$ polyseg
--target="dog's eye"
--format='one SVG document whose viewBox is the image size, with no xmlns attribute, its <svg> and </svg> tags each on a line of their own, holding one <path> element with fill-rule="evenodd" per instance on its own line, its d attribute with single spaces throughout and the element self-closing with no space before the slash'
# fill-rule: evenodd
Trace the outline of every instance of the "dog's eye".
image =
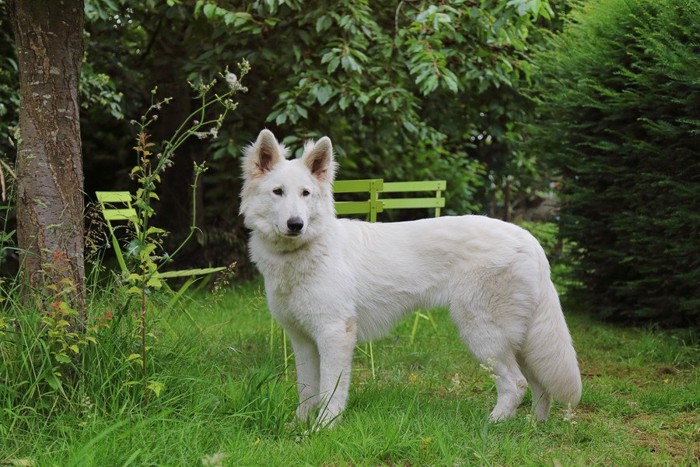
<svg viewBox="0 0 700 467">
<path fill-rule="evenodd" d="M 303 189 L 302 194 L 303 197 L 308 197 L 310 195 L 310 191 L 306 189 Z"/>
<path fill-rule="evenodd" d="M 275 188 L 274 190 L 273 188 L 273 193 L 278 196 L 282 196 L 284 194 L 284 190 L 281 188 Z"/>
</svg>

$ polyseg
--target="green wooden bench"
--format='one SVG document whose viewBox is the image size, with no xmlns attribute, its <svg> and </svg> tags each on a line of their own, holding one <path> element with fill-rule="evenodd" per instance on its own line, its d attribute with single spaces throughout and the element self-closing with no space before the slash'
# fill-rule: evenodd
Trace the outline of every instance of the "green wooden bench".
<svg viewBox="0 0 700 467">
<path fill-rule="evenodd" d="M 139 230 L 136 211 L 132 204 L 132 194 L 127 191 L 98 191 L 96 194 L 102 215 L 109 230 L 112 246 L 123 277 L 128 277 L 131 273 L 128 268 L 127 263 L 112 222 L 129 222 L 138 236 Z M 213 267 L 211 268 L 200 268 L 179 270 L 161 271 L 155 272 L 153 276 L 160 279 L 181 278 L 188 278 L 178 290 L 167 306 L 171 307 L 200 276 L 204 276 L 225 270 L 227 267 Z"/>
</svg>

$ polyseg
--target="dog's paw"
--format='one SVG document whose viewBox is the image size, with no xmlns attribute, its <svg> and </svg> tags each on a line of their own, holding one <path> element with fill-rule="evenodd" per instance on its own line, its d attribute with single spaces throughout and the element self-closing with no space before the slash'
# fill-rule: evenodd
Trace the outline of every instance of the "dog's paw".
<svg viewBox="0 0 700 467">
<path fill-rule="evenodd" d="M 336 425 L 340 420 L 340 414 L 333 415 L 326 411 L 326 412 L 319 414 L 314 423 L 312 429 L 314 431 L 318 431 L 326 429 L 330 429 Z"/>
<path fill-rule="evenodd" d="M 489 414 L 489 422 L 498 422 L 513 418 L 515 415 L 515 410 L 505 410 L 497 407 Z"/>
</svg>

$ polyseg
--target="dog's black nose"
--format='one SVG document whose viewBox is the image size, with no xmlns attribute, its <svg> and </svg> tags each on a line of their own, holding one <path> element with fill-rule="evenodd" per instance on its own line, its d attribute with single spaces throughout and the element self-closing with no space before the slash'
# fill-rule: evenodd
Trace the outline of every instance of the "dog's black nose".
<svg viewBox="0 0 700 467">
<path fill-rule="evenodd" d="M 292 217 L 287 221 L 287 225 L 290 232 L 297 233 L 301 232 L 304 226 L 304 223 L 302 219 L 298 217 Z"/>
</svg>

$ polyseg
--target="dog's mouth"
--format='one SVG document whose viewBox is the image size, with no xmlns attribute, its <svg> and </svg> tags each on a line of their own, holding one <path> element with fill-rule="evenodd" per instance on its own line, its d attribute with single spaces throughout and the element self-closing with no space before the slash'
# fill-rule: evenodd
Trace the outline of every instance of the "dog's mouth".
<svg viewBox="0 0 700 467">
<path fill-rule="evenodd" d="M 301 237 L 304 232 L 304 230 L 303 230 L 278 229 L 277 232 L 279 236 L 284 238 L 291 239 L 297 238 Z"/>
</svg>

